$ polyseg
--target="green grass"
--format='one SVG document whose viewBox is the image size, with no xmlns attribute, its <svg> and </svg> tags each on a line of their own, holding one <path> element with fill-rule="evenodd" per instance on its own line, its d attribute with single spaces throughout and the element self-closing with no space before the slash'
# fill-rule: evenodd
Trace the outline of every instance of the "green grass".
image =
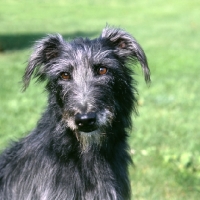
<svg viewBox="0 0 200 200">
<path fill-rule="evenodd" d="M 179 0 L 175 1 L 153 0 L 129 0 L 125 1 L 115 0 L 106 1 L 102 0 L 69 0 L 19 1 L 10 0 L 6 1 L 0 0 L 0 121 L 0 149 L 5 148 L 11 139 L 15 140 L 25 135 L 35 126 L 46 103 L 46 95 L 43 91 L 43 86 L 31 84 L 29 89 L 24 93 L 20 92 L 20 83 L 33 41 L 42 37 L 49 33 L 60 32 L 66 39 L 82 35 L 83 36 L 94 37 L 99 35 L 102 28 L 108 23 L 125 29 L 134 35 L 146 52 L 151 70 L 152 82 L 150 88 L 145 85 L 140 68 L 136 66 L 139 94 L 139 117 L 133 116 L 134 128 L 130 136 L 129 142 L 135 166 L 130 166 L 130 171 L 133 199 L 140 200 L 198 200 L 200 195 L 200 94 L 200 39 L 199 35 L 200 31 L 200 4 L 199 0 Z"/>
</svg>

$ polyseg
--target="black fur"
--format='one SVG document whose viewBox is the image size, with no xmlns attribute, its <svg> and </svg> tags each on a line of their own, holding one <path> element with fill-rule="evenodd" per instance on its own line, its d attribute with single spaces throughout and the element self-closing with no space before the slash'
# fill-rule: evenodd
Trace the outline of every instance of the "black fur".
<svg viewBox="0 0 200 200">
<path fill-rule="evenodd" d="M 36 43 L 23 78 L 24 90 L 28 87 L 32 74 L 40 81 L 47 81 L 46 89 L 48 93 L 48 105 L 36 127 L 30 134 L 3 152 L 0 158 L 0 200 L 126 200 L 130 199 L 130 186 L 128 176 L 128 164 L 132 161 L 128 152 L 127 137 L 127 130 L 131 128 L 131 113 L 136 107 L 137 102 L 135 95 L 136 91 L 132 77 L 132 71 L 127 65 L 131 62 L 139 61 L 143 69 L 146 81 L 150 81 L 150 74 L 145 54 L 140 46 L 132 36 L 120 29 L 106 27 L 98 38 L 92 40 L 79 38 L 69 42 L 64 41 L 61 35 L 49 35 Z"/>
</svg>

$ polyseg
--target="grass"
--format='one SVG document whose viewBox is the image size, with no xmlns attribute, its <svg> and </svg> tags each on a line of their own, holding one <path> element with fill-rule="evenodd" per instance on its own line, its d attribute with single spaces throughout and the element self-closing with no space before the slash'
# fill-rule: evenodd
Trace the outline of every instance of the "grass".
<svg viewBox="0 0 200 200">
<path fill-rule="evenodd" d="M 0 149 L 5 148 L 11 139 L 17 139 L 25 135 L 35 126 L 46 103 L 46 95 L 43 91 L 43 87 L 32 83 L 25 93 L 20 92 L 20 83 L 33 41 L 42 37 L 49 33 L 60 32 L 66 39 L 82 35 L 83 36 L 94 37 L 99 35 L 102 28 L 108 23 L 125 29 L 134 35 L 141 44 L 147 55 L 152 75 L 152 82 L 150 88 L 145 85 L 140 68 L 136 68 L 139 92 L 139 117 L 133 116 L 134 128 L 129 138 L 130 149 L 134 162 L 134 166 L 130 166 L 130 171 L 133 199 L 140 200 L 163 200 L 167 199 L 174 200 L 199 200 L 200 192 L 200 117 L 199 113 L 200 107 L 199 76 L 200 58 L 199 54 L 200 50 L 199 36 L 200 28 L 199 0 L 180 0 L 174 1 L 154 0 L 150 1 L 146 0 L 125 1 L 119 0 L 94 0 L 74 1 L 70 0 L 28 1 L 0 0 L 0 104 Z"/>
</svg>

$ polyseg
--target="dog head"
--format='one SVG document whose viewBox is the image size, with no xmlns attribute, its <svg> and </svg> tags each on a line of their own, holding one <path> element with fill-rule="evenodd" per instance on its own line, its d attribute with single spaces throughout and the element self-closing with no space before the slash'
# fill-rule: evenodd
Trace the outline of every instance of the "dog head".
<svg viewBox="0 0 200 200">
<path fill-rule="evenodd" d="M 34 49 L 29 61 L 23 77 L 24 87 L 24 91 L 28 86 L 32 75 L 40 81 L 47 80 L 47 89 L 49 93 L 49 107 L 59 109 L 62 116 L 62 120 L 70 130 L 74 132 L 83 145 L 93 143 L 100 143 L 101 139 L 107 134 L 116 131 L 112 129 L 124 130 L 131 127 L 131 112 L 135 107 L 136 99 L 134 94 L 135 90 L 133 83 L 132 70 L 127 67 L 127 63 L 139 61 L 143 69 L 146 82 L 150 82 L 150 72 L 145 54 L 141 47 L 133 37 L 123 30 L 114 28 L 106 27 L 98 38 L 92 40 L 79 38 L 69 42 L 64 41 L 61 35 L 49 35 L 35 44 Z"/>
</svg>

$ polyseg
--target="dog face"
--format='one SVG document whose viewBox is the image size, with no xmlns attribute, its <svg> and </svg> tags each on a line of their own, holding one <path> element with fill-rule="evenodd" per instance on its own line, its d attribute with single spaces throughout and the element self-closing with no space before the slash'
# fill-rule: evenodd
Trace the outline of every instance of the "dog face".
<svg viewBox="0 0 200 200">
<path fill-rule="evenodd" d="M 49 106 L 54 107 L 54 104 L 59 105 L 60 112 L 62 116 L 62 121 L 68 129 L 73 131 L 84 146 L 90 146 L 90 143 L 101 143 L 102 139 L 105 135 L 113 132 L 113 127 L 121 127 L 115 124 L 121 124 L 122 127 L 129 128 L 131 123 L 130 114 L 135 105 L 136 100 L 134 96 L 134 90 L 132 76 L 132 72 L 127 66 L 128 62 L 132 62 L 139 61 L 143 69 L 146 81 L 150 81 L 150 74 L 145 54 L 140 46 L 135 39 L 123 30 L 106 27 L 103 31 L 100 37 L 92 40 L 79 38 L 69 42 L 64 41 L 61 35 L 50 35 L 36 43 L 33 54 L 31 56 L 23 78 L 24 84 L 24 90 L 28 87 L 32 74 L 40 80 L 47 80 L 47 89 L 49 93 Z"/>
</svg>

